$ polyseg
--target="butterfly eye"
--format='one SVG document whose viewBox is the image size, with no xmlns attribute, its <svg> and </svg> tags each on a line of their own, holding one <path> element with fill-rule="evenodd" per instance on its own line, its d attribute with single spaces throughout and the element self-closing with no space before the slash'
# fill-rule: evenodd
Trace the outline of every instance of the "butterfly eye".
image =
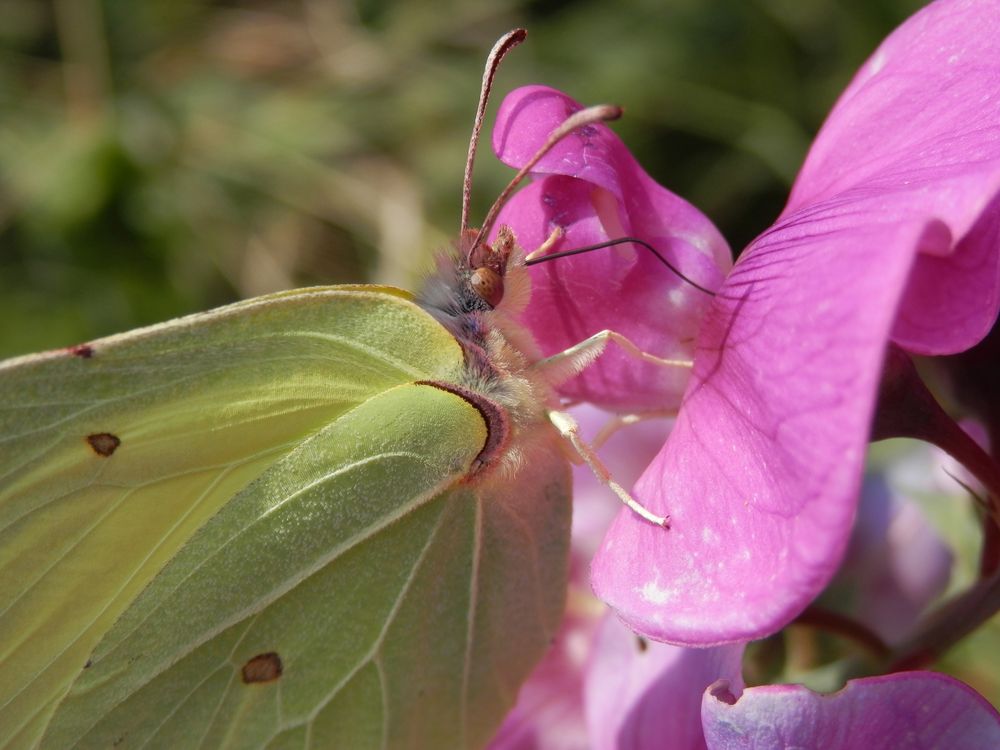
<svg viewBox="0 0 1000 750">
<path fill-rule="evenodd" d="M 488 267 L 479 267 L 471 274 L 470 285 L 478 296 L 494 308 L 502 301 L 504 293 L 504 282 L 500 274 Z"/>
</svg>

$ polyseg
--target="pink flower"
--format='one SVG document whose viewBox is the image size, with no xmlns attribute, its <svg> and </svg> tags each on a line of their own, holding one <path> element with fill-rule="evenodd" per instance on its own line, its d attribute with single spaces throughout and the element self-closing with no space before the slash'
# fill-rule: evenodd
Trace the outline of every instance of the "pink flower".
<svg viewBox="0 0 1000 750">
<path fill-rule="evenodd" d="M 609 616 L 603 622 L 597 636 L 584 685 L 586 712 L 591 735 L 591 750 L 656 749 L 668 747 L 672 750 L 699 750 L 706 747 L 700 708 L 705 690 L 721 678 L 736 691 L 742 688 L 741 665 L 744 648 L 741 643 L 706 649 L 694 649 L 644 641 L 631 632 L 616 618 Z"/>
<path fill-rule="evenodd" d="M 574 507 L 571 580 L 566 617 L 550 651 L 521 689 L 516 705 L 489 746 L 489 750 L 616 750 L 620 748 L 704 748 L 701 714 L 702 692 L 720 678 L 741 687 L 740 666 L 744 646 L 736 645 L 710 649 L 689 649 L 645 641 L 630 631 L 591 594 L 586 583 L 587 564 L 612 519 L 615 501 L 584 466 L 574 469 Z M 659 419 L 613 435 L 601 452 L 622 482 L 632 482 L 661 446 L 669 425 Z M 574 412 L 586 435 L 592 435 L 602 428 L 610 415 L 584 406 Z"/>
<path fill-rule="evenodd" d="M 898 750 L 946 747 L 950 750 L 975 750 L 1000 747 L 1000 715 L 987 701 L 961 682 L 945 675 L 928 672 L 906 672 L 850 681 L 845 688 L 831 695 L 820 695 L 798 685 L 764 686 L 746 689 L 736 701 L 723 683 L 705 692 L 701 716 L 709 750 L 783 750 L 793 748 L 822 748 L 832 750 Z"/>
<path fill-rule="evenodd" d="M 560 630 L 549 652 L 522 687 L 515 707 L 490 745 L 490 750 L 591 750 L 595 746 L 588 728 L 587 712 L 607 713 L 611 706 L 593 698 L 593 686 L 604 683 L 587 676 L 601 653 L 606 657 L 614 650 L 610 644 L 616 639 L 624 639 L 629 649 L 635 647 L 637 638 L 609 613 L 606 606 L 592 595 L 587 581 L 589 563 L 617 510 L 617 504 L 586 466 L 574 467 L 574 502 L 569 593 L 567 599 L 567 611 Z M 661 446 L 669 427 L 667 420 L 651 420 L 612 435 L 602 449 L 602 457 L 620 480 L 629 484 L 636 479 Z M 573 411 L 585 436 L 592 439 L 608 421 L 610 415 L 592 407 L 583 406 Z M 739 657 L 736 656 L 735 672 L 714 673 L 699 686 L 688 690 L 690 702 L 697 714 L 702 689 L 720 677 L 738 678 Z M 652 656 L 674 648 L 660 644 L 649 644 Z M 585 678 L 588 686 L 587 703 L 585 707 Z M 620 666 L 628 672 L 627 659 Z M 614 668 L 605 657 L 603 663 Z"/>
<path fill-rule="evenodd" d="M 854 514 L 883 359 L 889 341 L 912 353 L 939 355 L 960 352 L 983 338 L 995 321 L 1000 300 L 1000 6 L 997 0 L 940 0 L 914 15 L 882 44 L 843 93 L 813 145 L 782 215 L 745 250 L 702 317 L 697 291 L 677 279 L 663 282 L 664 268 L 639 249 L 620 259 L 614 252 L 545 265 L 532 276 L 536 295 L 525 316 L 550 352 L 603 327 L 617 328 L 661 356 L 681 356 L 697 329 L 693 368 L 674 431 L 634 489 L 644 506 L 672 518 L 669 532 L 620 512 L 593 563 L 592 580 L 596 592 L 642 635 L 671 643 L 707 645 L 754 639 L 774 632 L 795 617 L 829 582 L 845 550 Z M 725 244 L 694 208 L 650 184 L 610 132 L 597 126 L 549 155 L 538 169 L 547 176 L 518 195 L 501 217 L 530 249 L 557 223 L 567 227 L 566 248 L 600 237 L 635 233 L 663 248 L 694 280 L 716 289 L 714 274 L 725 267 Z M 614 354 L 572 385 L 566 393 L 621 408 L 670 407 L 684 376 L 641 369 Z M 534 87 L 513 92 L 501 109 L 493 144 L 503 160 L 516 165 L 576 104 L 556 91 Z"/>
<path fill-rule="evenodd" d="M 617 136 L 605 126 L 587 126 L 558 144 L 535 168 L 536 179 L 515 196 L 500 213 L 497 223 L 511 225 L 521 246 L 530 250 L 540 246 L 557 226 L 565 232 L 560 248 L 573 248 L 624 236 L 634 236 L 651 243 L 683 273 L 708 288 L 717 288 L 732 264 L 729 246 L 709 220 L 695 208 L 653 181 L 641 168 Z M 712 298 L 669 273 L 646 249 L 621 245 L 603 252 L 568 258 L 533 269 L 531 301 L 523 316 L 545 355 L 555 354 L 611 326 L 645 351 L 669 359 L 691 359 L 699 323 Z M 611 345 L 597 364 L 562 386 L 562 395 L 620 411 L 677 408 L 691 371 L 638 363 Z M 501 105 L 493 132 L 493 146 L 499 158 L 513 167 L 525 163 L 558 124 L 581 107 L 567 96 L 543 86 L 528 86 L 510 93 Z"/>
<path fill-rule="evenodd" d="M 652 642 L 635 635 L 585 589 L 585 564 L 611 519 L 612 500 L 583 466 L 575 470 L 572 580 L 564 625 L 546 657 L 522 687 L 516 705 L 489 746 L 489 750 L 751 750 L 776 750 L 790 746 L 877 750 L 881 748 L 946 747 L 961 750 L 1000 746 L 1000 717 L 981 696 L 957 680 L 929 672 L 914 672 L 853 681 L 835 695 L 821 696 L 799 686 L 785 685 L 743 688 L 741 672 L 743 644 L 694 649 Z M 662 443 L 667 426 L 663 421 L 642 423 L 635 431 L 616 433 L 601 451 L 611 467 L 626 483 L 635 478 Z M 586 434 L 593 435 L 608 417 L 585 407 L 575 413 Z M 882 593 L 896 603 L 908 592 L 890 584 Z M 921 551 L 936 549 L 934 543 L 921 545 Z M 794 743 L 781 744 L 781 738 L 794 738 Z"/>
<path fill-rule="evenodd" d="M 493 750 L 783 750 L 790 748 L 893 750 L 901 748 L 947 748 L 951 750 L 975 750 L 1000 746 L 1000 714 L 972 689 L 954 678 L 931 672 L 907 672 L 850 681 L 842 690 L 830 695 L 819 694 L 798 685 L 770 685 L 743 689 L 740 668 L 742 645 L 695 649 L 643 641 L 612 616 L 606 616 L 588 632 L 589 658 L 582 668 L 567 671 L 540 668 L 523 689 L 518 708 L 489 747 Z"/>
</svg>

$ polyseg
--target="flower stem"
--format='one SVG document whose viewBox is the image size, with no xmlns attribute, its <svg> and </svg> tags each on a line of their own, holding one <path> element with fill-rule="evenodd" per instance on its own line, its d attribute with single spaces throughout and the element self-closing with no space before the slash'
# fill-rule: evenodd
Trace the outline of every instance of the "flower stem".
<svg viewBox="0 0 1000 750">
<path fill-rule="evenodd" d="M 1000 508 L 997 500 L 1000 496 L 1000 467 L 941 407 L 921 379 L 908 355 L 894 345 L 889 345 L 872 433 L 872 441 L 896 437 L 907 437 L 923 440 L 939 447 L 962 464 L 986 488 L 985 509 L 994 526 L 1000 527 Z"/>
<path fill-rule="evenodd" d="M 890 650 L 879 635 L 861 623 L 831 610 L 815 605 L 810 605 L 794 620 L 795 624 L 811 626 L 821 630 L 845 637 L 858 643 L 874 656 L 879 659 L 889 658 Z"/>
<path fill-rule="evenodd" d="M 979 574 L 981 578 L 986 578 L 995 574 L 1000 570 L 1000 526 L 994 523 L 990 517 L 986 516 L 983 519 L 983 542 L 979 564 Z"/>
<path fill-rule="evenodd" d="M 990 578 L 981 580 L 967 590 L 949 600 L 924 621 L 917 632 L 894 650 L 888 662 L 888 672 L 922 668 L 933 662 L 945 653 L 948 649 L 988 620 L 1000 610 L 1000 575 L 995 575 Z"/>
<path fill-rule="evenodd" d="M 892 651 L 886 662 L 888 672 L 920 668 L 933 662 L 952 646 L 1000 611 L 1000 574 L 996 571 L 1000 562 L 1000 467 L 941 407 L 921 379 L 909 356 L 896 346 L 891 344 L 887 352 L 872 436 L 873 440 L 895 437 L 916 438 L 936 445 L 961 463 L 985 487 L 985 497 L 974 496 L 985 509 L 983 547 L 980 563 L 980 581 L 945 603 L 924 620 L 913 635 Z"/>
</svg>

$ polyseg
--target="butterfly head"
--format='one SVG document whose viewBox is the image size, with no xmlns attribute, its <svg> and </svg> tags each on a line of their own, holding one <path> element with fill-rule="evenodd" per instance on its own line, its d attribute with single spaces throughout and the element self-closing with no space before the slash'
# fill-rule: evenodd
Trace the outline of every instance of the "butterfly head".
<svg viewBox="0 0 1000 750">
<path fill-rule="evenodd" d="M 464 173 L 459 247 L 462 284 L 457 290 L 460 309 L 466 312 L 496 309 L 507 296 L 506 308 L 521 308 L 526 302 L 528 291 L 527 273 L 522 273 L 525 282 L 519 281 L 516 269 L 524 271 L 524 254 L 516 251 L 517 245 L 511 228 L 501 225 L 491 245 L 487 240 L 503 206 L 535 166 L 560 141 L 576 129 L 599 122 L 616 119 L 621 116 L 621 108 L 611 105 L 600 105 L 575 112 L 553 131 L 532 157 L 523 165 L 494 202 L 478 231 L 469 227 L 469 219 L 473 166 L 493 81 L 500 63 L 506 54 L 526 38 L 526 30 L 514 29 L 497 41 L 487 60 Z"/>
<path fill-rule="evenodd" d="M 488 305 L 490 309 L 495 309 L 503 301 L 505 290 L 505 280 L 509 263 L 516 246 L 516 241 L 512 230 L 505 225 L 501 225 L 492 244 L 481 241 L 470 248 L 463 248 L 467 255 L 470 272 L 468 283 L 471 292 Z M 463 239 L 475 243 L 477 232 L 470 230 Z"/>
</svg>

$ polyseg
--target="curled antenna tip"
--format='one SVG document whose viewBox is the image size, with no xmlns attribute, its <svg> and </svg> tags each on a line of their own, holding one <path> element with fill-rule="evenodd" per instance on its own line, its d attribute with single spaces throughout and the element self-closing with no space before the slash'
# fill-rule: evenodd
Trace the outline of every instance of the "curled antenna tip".
<svg viewBox="0 0 1000 750">
<path fill-rule="evenodd" d="M 472 245 L 473 250 L 487 237 L 501 208 L 519 184 L 529 173 L 532 168 L 561 140 L 577 129 L 600 122 L 615 120 L 622 116 L 624 110 L 618 105 L 604 104 L 584 108 L 567 117 L 560 125 L 551 132 L 547 140 L 531 158 L 525 163 L 492 205 Z M 468 252 L 470 259 L 472 250 Z"/>
<path fill-rule="evenodd" d="M 623 110 L 619 105 L 603 104 L 589 107 L 579 110 L 569 117 L 551 134 L 548 146 L 550 147 L 577 128 L 600 122 L 618 120 L 623 114 Z"/>
<path fill-rule="evenodd" d="M 460 236 L 464 235 L 468 229 L 469 208 L 471 200 L 472 174 L 478 143 L 493 82 L 499 66 L 506 54 L 525 40 L 528 32 L 522 28 L 515 28 L 498 39 L 488 56 L 482 80 L 480 96 L 470 140 L 463 182 L 462 207 L 460 230 Z"/>
<path fill-rule="evenodd" d="M 605 104 L 607 105 L 599 105 L 593 108 L 601 113 L 601 119 L 605 121 L 611 121 L 619 119 L 623 116 L 624 110 L 621 106 Z"/>
</svg>

